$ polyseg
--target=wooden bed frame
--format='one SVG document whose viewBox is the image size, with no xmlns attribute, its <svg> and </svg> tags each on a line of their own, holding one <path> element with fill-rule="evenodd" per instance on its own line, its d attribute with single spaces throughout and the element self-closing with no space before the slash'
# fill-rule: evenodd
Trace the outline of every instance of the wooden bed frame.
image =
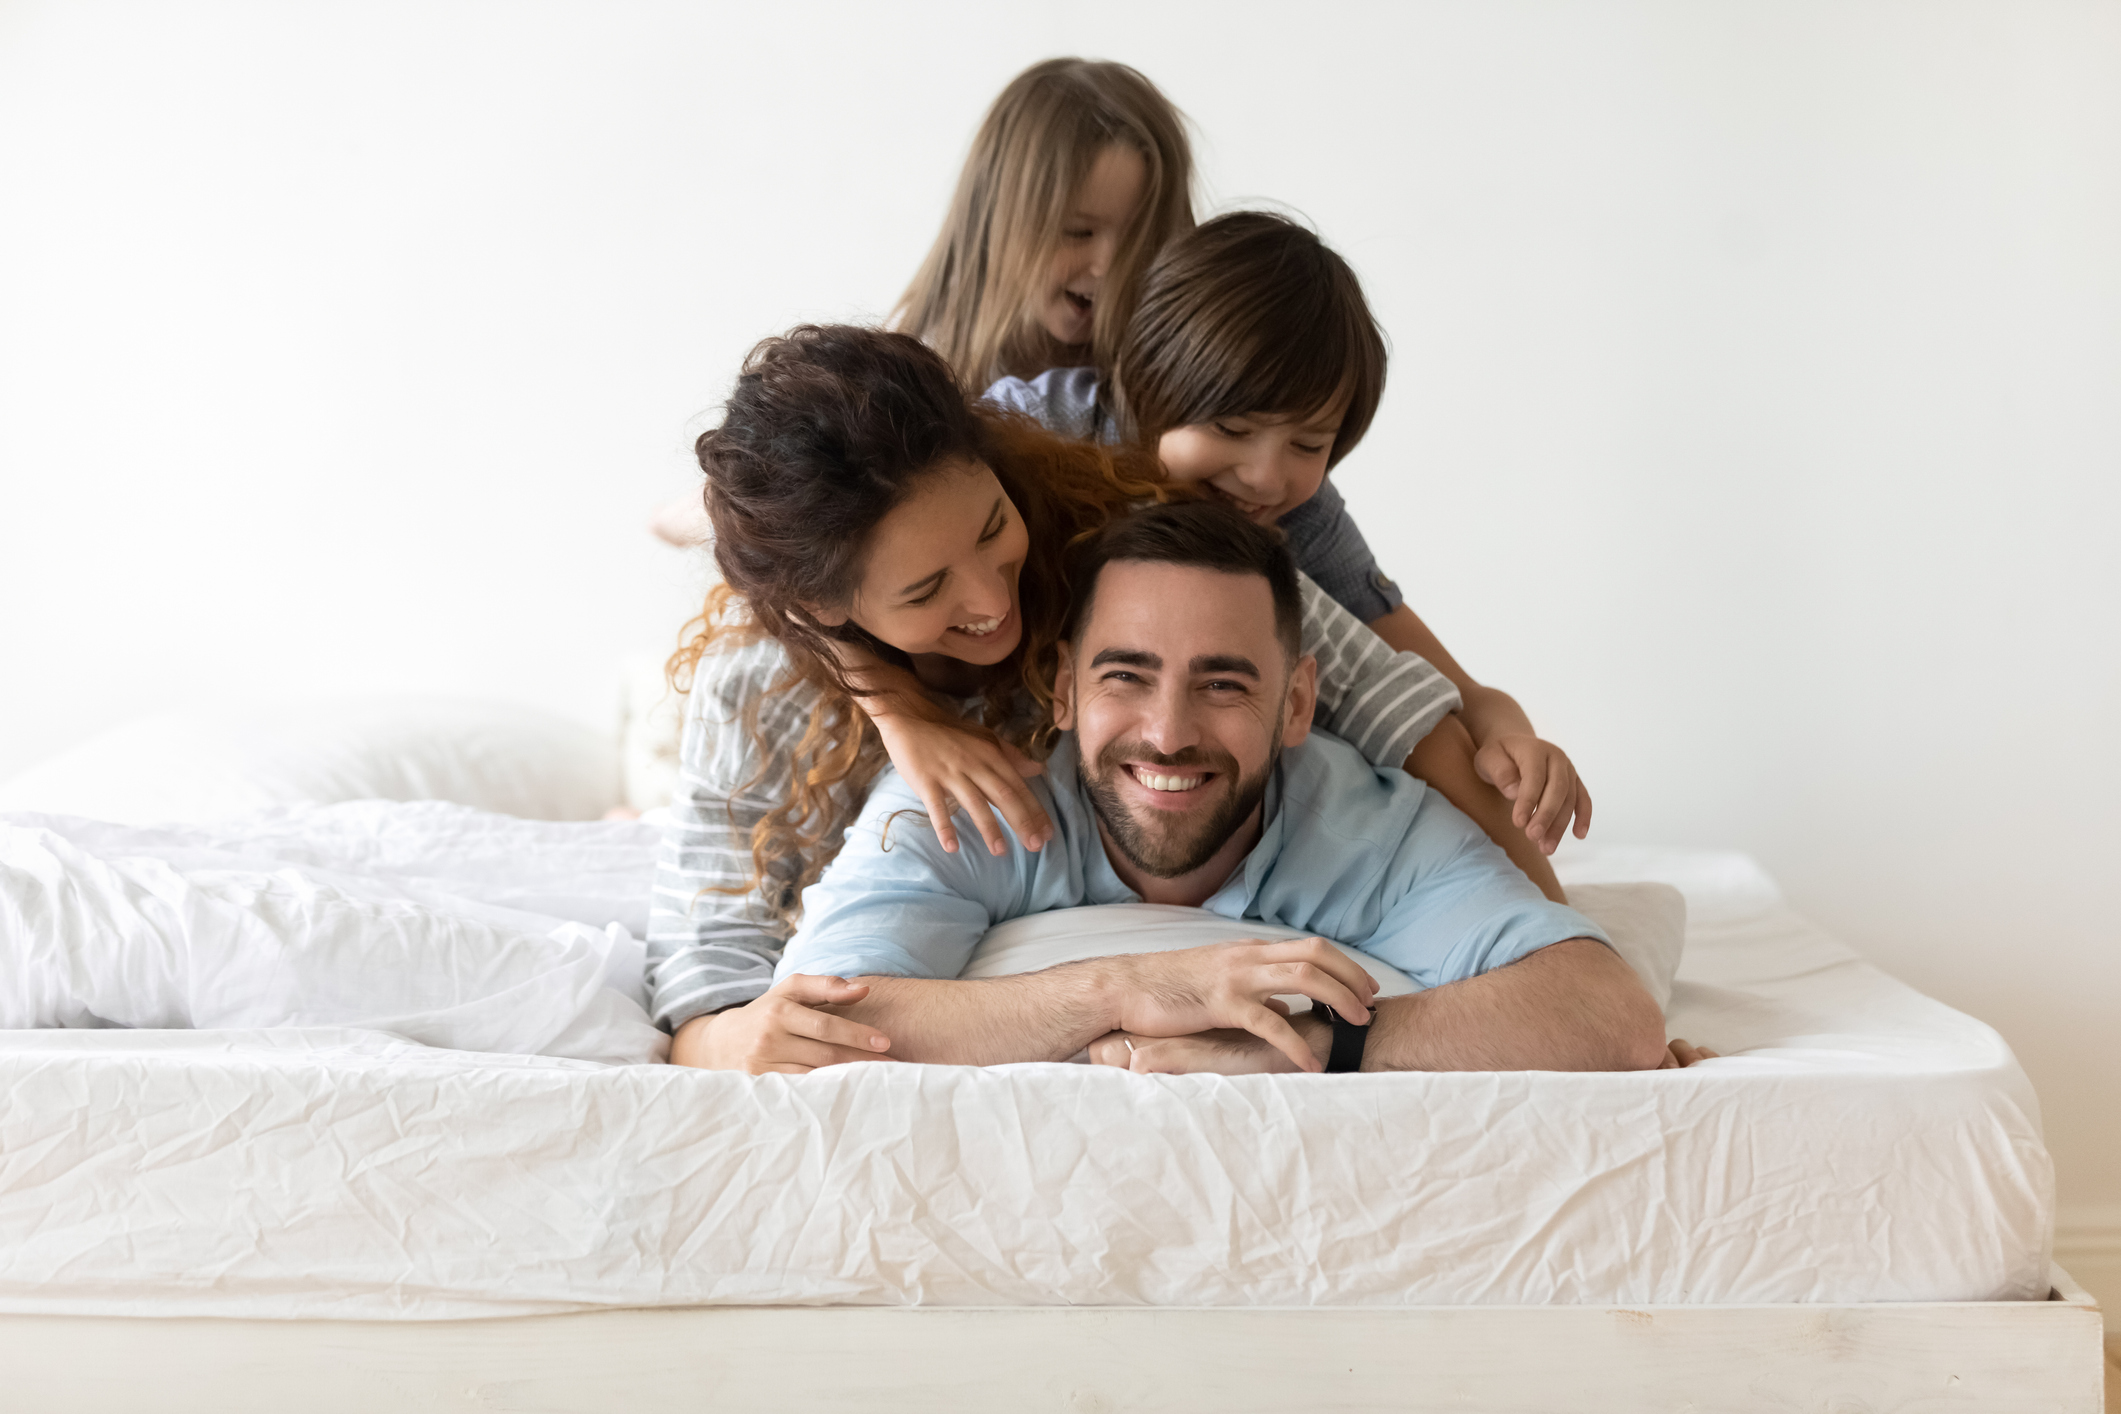
<svg viewBox="0 0 2121 1414">
<path fill-rule="evenodd" d="M 1998 1414 L 2099 1414 L 2103 1401 L 2102 1323 L 2097 1303 L 2057 1267 L 2047 1302 L 1837 1305 L 1463 1307 L 1374 1309 L 774 1307 L 643 1309 L 462 1322 L 349 1322 L 0 1316 L 0 1406 L 12 1411 L 380 1414 L 384 1411 L 829 1411 L 1014 1414 L 1018 1411 L 1206 1411 L 1210 1414 L 1297 1414 L 1301 1411 L 1491 1410 L 1546 1414 L 1648 1414 L 1652 1411 L 1994 1411 Z"/>
</svg>

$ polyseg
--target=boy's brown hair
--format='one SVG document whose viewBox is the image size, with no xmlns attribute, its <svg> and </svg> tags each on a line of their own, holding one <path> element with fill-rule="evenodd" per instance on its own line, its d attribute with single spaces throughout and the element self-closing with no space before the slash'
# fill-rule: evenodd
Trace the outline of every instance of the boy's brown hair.
<svg viewBox="0 0 2121 1414">
<path fill-rule="evenodd" d="M 1218 418 L 1258 414 L 1303 418 L 1326 410 L 1345 394 L 1348 402 L 1327 465 L 1338 463 L 1363 438 L 1381 398 L 1387 363 L 1386 343 L 1350 266 L 1312 231 L 1278 214 L 1250 211 L 1219 216 L 1172 240 L 1152 264 L 1118 351 L 1110 387 L 1112 410 L 1128 440 L 1152 450 L 1165 431 Z"/>
<path fill-rule="evenodd" d="M 1085 361 L 1082 348 L 1058 345 L 1039 321 L 1035 298 L 1061 242 L 1064 218 L 1103 149 L 1118 142 L 1140 153 L 1147 167 L 1144 195 L 1096 300 L 1088 360 L 1107 373 L 1144 267 L 1168 238 L 1192 227 L 1192 158 L 1182 115 L 1145 76 L 1125 64 L 1064 57 L 1040 62 L 1016 77 L 996 99 L 974 138 L 942 231 L 893 313 L 891 324 L 934 346 L 975 394 L 1001 375 L 1032 377 L 1050 367 Z"/>
</svg>

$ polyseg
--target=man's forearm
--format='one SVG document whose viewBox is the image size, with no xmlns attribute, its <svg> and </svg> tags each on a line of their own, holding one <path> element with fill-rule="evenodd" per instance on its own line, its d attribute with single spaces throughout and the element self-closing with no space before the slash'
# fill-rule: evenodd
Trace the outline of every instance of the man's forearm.
<svg viewBox="0 0 2121 1414">
<path fill-rule="evenodd" d="M 1094 961 L 1065 965 L 1030 974 L 977 980 L 939 980 L 876 976 L 858 978 L 872 989 L 864 1001 L 829 1009 L 876 1028 L 892 1038 L 891 1056 L 899 1061 L 976 1065 L 1067 1060 L 1117 1026 L 1106 970 Z"/>
<path fill-rule="evenodd" d="M 1416 994 L 1379 1000 L 1365 1048 L 1363 1070 L 1541 1070 L 1614 1071 L 1658 1068 L 1665 1059 L 1664 1019 L 1628 965 L 1603 944 L 1591 939 L 1574 939 L 1548 947 L 1495 971 Z M 1326 1025 L 1305 1018 L 1304 1033 L 1322 1059 L 1331 1036 Z"/>
</svg>

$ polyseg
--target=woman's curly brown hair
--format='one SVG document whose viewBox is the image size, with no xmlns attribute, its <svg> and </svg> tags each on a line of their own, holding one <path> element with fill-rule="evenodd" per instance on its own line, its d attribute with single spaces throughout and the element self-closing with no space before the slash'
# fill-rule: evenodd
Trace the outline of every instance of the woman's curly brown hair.
<svg viewBox="0 0 2121 1414">
<path fill-rule="evenodd" d="M 816 879 L 838 846 L 825 838 L 860 799 L 886 758 L 837 650 L 850 643 L 903 667 L 909 659 L 851 623 L 826 627 L 803 606 L 846 606 L 860 580 L 875 527 L 927 478 L 949 467 L 975 461 L 989 467 L 1024 520 L 1030 544 L 1017 587 L 1023 630 L 1018 649 L 991 673 L 981 709 L 983 727 L 1038 757 L 1051 745 L 1054 651 L 1069 612 L 1071 552 L 1130 506 L 1171 497 L 1153 455 L 1062 439 L 1018 414 L 971 401 L 941 356 L 911 336 L 858 326 L 803 326 L 757 345 L 743 364 L 722 424 L 696 441 L 721 579 L 668 667 L 673 686 L 687 691 L 699 659 L 719 645 L 771 636 L 787 649 L 792 666 L 775 693 L 809 683 L 819 698 L 795 753 L 787 797 L 752 832 L 753 877 L 732 892 L 749 892 L 770 878 L 793 881 L 774 902 L 791 924 L 801 889 Z M 764 770 L 768 759 L 753 699 L 743 716 Z"/>
</svg>

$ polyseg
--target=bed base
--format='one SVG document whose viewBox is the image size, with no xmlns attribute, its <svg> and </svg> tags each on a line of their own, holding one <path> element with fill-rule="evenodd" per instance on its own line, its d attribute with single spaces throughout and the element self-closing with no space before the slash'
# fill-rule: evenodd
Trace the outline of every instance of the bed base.
<svg viewBox="0 0 2121 1414">
<path fill-rule="evenodd" d="M 1358 1309 L 726 1307 L 624 1310 L 509 1319 L 405 1323 L 0 1316 L 0 1403 L 10 1410 L 239 1414 L 243 1411 L 626 1411 L 919 1411 L 923 1414 L 1138 1411 L 1287 1414 L 1297 1411 L 1460 1410 L 1647 1414 L 1651 1411 L 1991 1411 L 2098 1414 L 2102 1406 L 2102 1328 L 2098 1304 L 2057 1267 L 2049 1301 L 2035 1303 Z"/>
</svg>

